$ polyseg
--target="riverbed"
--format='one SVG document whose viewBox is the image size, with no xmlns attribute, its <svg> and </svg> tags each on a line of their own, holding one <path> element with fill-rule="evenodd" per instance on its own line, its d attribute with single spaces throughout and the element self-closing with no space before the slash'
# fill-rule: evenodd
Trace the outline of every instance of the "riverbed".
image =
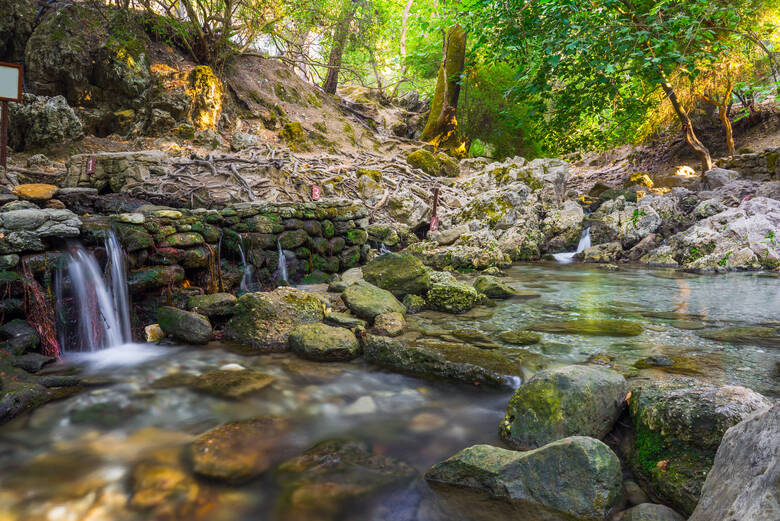
<svg viewBox="0 0 780 521">
<path fill-rule="evenodd" d="M 301 360 L 289 353 L 249 356 L 224 343 L 214 342 L 204 347 L 169 345 L 124 345 L 111 352 L 66 360 L 69 370 L 83 376 L 87 385 L 80 394 L 48 404 L 0 428 L 0 521 L 129 520 L 292 520 L 290 485 L 271 471 L 254 480 L 232 486 L 192 477 L 184 449 L 201 433 L 228 422 L 269 415 L 288 421 L 277 447 L 282 459 L 292 458 L 316 443 L 333 438 L 362 441 L 373 455 L 404 461 L 421 476 L 431 465 L 474 443 L 500 444 L 497 430 L 512 390 L 427 380 L 386 372 L 361 361 L 324 364 Z M 622 268 L 613 271 L 597 265 L 519 265 L 506 270 L 506 282 L 523 293 L 523 298 L 507 299 L 457 316 L 427 311 L 408 316 L 410 338 L 463 343 L 461 330 L 479 331 L 488 347 L 525 361 L 527 378 L 540 368 L 588 361 L 612 367 L 629 377 L 652 378 L 685 375 L 723 384 L 744 385 L 776 400 L 780 395 L 778 338 L 733 334 L 725 338 L 720 332 L 741 328 L 780 329 L 780 276 L 763 273 L 735 273 L 702 275 L 665 270 Z M 421 479 L 411 478 L 361 494 L 359 500 L 335 506 L 313 494 L 306 519 L 439 521 L 445 519 L 436 506 L 436 498 Z M 216 397 L 186 388 L 155 385 L 163 377 L 181 374 L 196 375 L 219 368 L 255 370 L 274 377 L 272 385 L 239 400 Z M 502 343 L 499 333 L 538 324 L 582 320 L 626 320 L 643 326 L 640 334 L 630 337 L 540 332 L 540 342 L 520 347 Z M 137 471 L 141 463 L 154 463 L 169 471 L 157 485 L 174 489 L 157 502 L 139 502 L 139 494 L 149 493 Z"/>
</svg>

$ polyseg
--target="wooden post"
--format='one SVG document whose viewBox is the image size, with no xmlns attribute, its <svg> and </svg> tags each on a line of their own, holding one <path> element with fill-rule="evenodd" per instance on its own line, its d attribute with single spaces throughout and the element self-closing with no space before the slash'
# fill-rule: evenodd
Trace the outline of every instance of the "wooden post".
<svg viewBox="0 0 780 521">
<path fill-rule="evenodd" d="M 7 150 L 8 118 L 8 102 L 4 100 L 2 102 L 2 107 L 0 117 L 0 164 L 4 169 L 7 168 Z"/>
<path fill-rule="evenodd" d="M 437 215 L 438 205 L 439 191 L 439 187 L 435 187 L 433 193 L 432 215 L 429 228 L 429 231 L 433 232 L 438 230 L 439 224 L 439 220 Z"/>
</svg>

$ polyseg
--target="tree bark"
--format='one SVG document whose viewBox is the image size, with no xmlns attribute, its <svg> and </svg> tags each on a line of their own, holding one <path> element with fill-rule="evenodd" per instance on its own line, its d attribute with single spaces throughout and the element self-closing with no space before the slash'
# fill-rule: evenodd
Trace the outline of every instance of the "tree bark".
<svg viewBox="0 0 780 521">
<path fill-rule="evenodd" d="M 323 84 L 323 90 L 330 94 L 335 94 L 338 86 L 338 78 L 342 62 L 343 53 L 349 31 L 349 27 L 354 16 L 356 7 L 356 3 L 352 0 L 344 0 L 342 3 L 342 10 L 334 32 L 333 43 L 328 62 L 328 69 L 325 81 Z"/>
<path fill-rule="evenodd" d="M 396 97 L 400 85 L 404 78 L 407 68 L 406 60 L 407 54 L 406 43 L 406 39 L 408 24 L 408 16 L 414 0 L 408 0 L 405 6 L 402 16 L 402 23 L 400 39 L 400 51 L 402 68 L 397 81 L 393 89 L 391 97 Z"/>
<path fill-rule="evenodd" d="M 670 101 L 679 120 L 680 120 L 686 141 L 691 147 L 699 158 L 701 162 L 703 172 L 710 170 L 713 164 L 709 151 L 696 136 L 692 124 L 688 115 L 679 102 L 673 87 L 664 77 L 661 83 L 663 89 Z"/>
<path fill-rule="evenodd" d="M 447 31 L 444 38 L 442 63 L 439 69 L 434 96 L 426 125 L 421 136 L 422 141 L 434 141 L 438 146 L 453 148 L 458 146 L 456 111 L 460 92 L 460 76 L 463 71 L 465 60 L 466 34 L 461 26 L 455 25 Z"/>
</svg>

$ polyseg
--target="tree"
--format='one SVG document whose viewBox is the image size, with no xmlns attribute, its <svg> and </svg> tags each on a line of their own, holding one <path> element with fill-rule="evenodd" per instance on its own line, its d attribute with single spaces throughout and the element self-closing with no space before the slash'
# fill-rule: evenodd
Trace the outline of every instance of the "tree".
<svg viewBox="0 0 780 521">
<path fill-rule="evenodd" d="M 456 149 L 459 145 L 457 131 L 457 124 L 456 113 L 460 89 L 460 77 L 464 68 L 466 48 L 466 31 L 459 25 L 455 25 L 444 33 L 442 51 L 442 60 L 439 70 L 430 113 L 420 139 L 427 141 L 432 141 L 435 145 L 450 149 Z"/>
<path fill-rule="evenodd" d="M 335 94 L 338 86 L 338 79 L 342 63 L 342 59 L 349 32 L 350 25 L 354 17 L 357 4 L 355 0 L 343 0 L 340 15 L 333 34 L 333 41 L 327 65 L 327 73 L 326 78 L 323 84 L 323 90 L 328 93 Z"/>
</svg>

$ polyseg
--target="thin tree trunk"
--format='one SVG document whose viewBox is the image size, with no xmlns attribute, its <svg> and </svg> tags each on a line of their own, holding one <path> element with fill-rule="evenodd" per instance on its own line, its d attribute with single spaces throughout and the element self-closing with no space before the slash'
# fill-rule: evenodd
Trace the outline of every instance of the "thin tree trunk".
<svg viewBox="0 0 780 521">
<path fill-rule="evenodd" d="M 670 101 L 682 125 L 682 129 L 684 133 L 686 141 L 691 147 L 699 158 L 701 162 L 703 172 L 711 169 L 713 164 L 709 151 L 696 136 L 692 124 L 688 115 L 684 109 L 680 104 L 673 87 L 664 77 L 661 83 L 663 89 Z"/>
<path fill-rule="evenodd" d="M 728 116 L 732 93 L 733 93 L 733 81 L 729 77 L 726 91 L 721 99 L 719 99 L 715 96 L 711 97 L 705 94 L 702 95 L 703 99 L 708 103 L 716 107 L 719 112 L 719 118 L 724 128 L 726 136 L 726 140 L 729 156 L 735 156 L 735 148 L 732 125 Z"/>
<path fill-rule="evenodd" d="M 408 0 L 405 6 L 402 17 L 402 25 L 400 39 L 400 50 L 402 67 L 396 84 L 393 89 L 392 98 L 396 97 L 398 89 L 405 75 L 407 69 L 406 58 L 407 54 L 406 43 L 406 38 L 408 26 L 408 16 L 414 0 Z"/>
<path fill-rule="evenodd" d="M 349 31 L 349 27 L 355 13 L 356 5 L 352 0 L 344 0 L 342 4 L 342 9 L 339 20 L 334 32 L 333 43 L 328 62 L 328 69 L 325 81 L 323 85 L 323 90 L 328 93 L 335 94 L 338 86 L 338 78 L 342 62 L 343 53 Z"/>
<path fill-rule="evenodd" d="M 437 145 L 446 147 L 457 146 L 457 127 L 456 112 L 460 90 L 460 78 L 465 62 L 466 32 L 457 24 L 448 30 L 443 40 L 443 56 L 437 79 L 436 87 L 429 116 L 421 137 L 422 141 L 436 141 Z"/>
</svg>

